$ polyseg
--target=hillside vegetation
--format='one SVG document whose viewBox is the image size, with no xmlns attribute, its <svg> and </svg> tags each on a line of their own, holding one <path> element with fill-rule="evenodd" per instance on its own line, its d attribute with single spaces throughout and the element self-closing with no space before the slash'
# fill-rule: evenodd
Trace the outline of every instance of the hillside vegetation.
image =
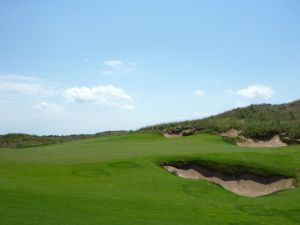
<svg viewBox="0 0 300 225">
<path fill-rule="evenodd" d="M 90 134 L 68 135 L 63 135 L 61 136 L 57 135 L 41 136 L 33 135 L 18 133 L 13 133 L 4 135 L 0 135 L 0 148 L 18 148 L 31 147 L 50 144 L 61 143 L 70 141 L 79 140 L 90 138 L 101 137 L 101 136 L 112 135 L 123 134 L 127 132 L 128 131 L 104 131 L 106 132 L 102 132 L 94 134 Z"/>
<path fill-rule="evenodd" d="M 237 108 L 218 115 L 213 116 L 203 119 L 161 124 L 147 127 L 140 129 L 144 131 L 164 132 L 168 130 L 190 127 L 194 128 L 198 132 L 208 132 L 219 133 L 227 131 L 233 128 L 234 129 L 241 130 L 244 136 L 257 139 L 266 139 L 274 135 L 279 134 L 285 141 L 290 143 L 299 142 L 300 136 L 300 100 L 289 103 L 277 105 L 265 104 L 257 105 L 253 105 L 243 108 Z"/>
</svg>

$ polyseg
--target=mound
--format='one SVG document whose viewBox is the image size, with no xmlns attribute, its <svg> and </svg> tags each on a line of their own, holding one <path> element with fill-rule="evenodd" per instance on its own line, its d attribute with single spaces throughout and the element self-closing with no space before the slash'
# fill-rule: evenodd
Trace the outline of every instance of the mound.
<svg viewBox="0 0 300 225">
<path fill-rule="evenodd" d="M 280 176 L 272 176 L 264 177 L 250 172 L 244 173 L 238 175 L 230 174 L 225 174 L 219 171 L 214 170 L 203 167 L 193 163 L 182 166 L 178 165 L 164 165 L 163 167 L 169 172 L 183 178 L 192 179 L 196 179 L 205 180 L 217 184 L 221 186 L 227 190 L 232 192 L 238 195 L 250 197 L 254 197 L 268 195 L 275 192 L 296 187 L 294 186 L 295 180 L 291 178 L 287 178 Z"/>
<path fill-rule="evenodd" d="M 160 124 L 152 126 L 141 128 L 140 131 L 162 132 L 168 130 L 172 130 L 181 129 L 185 127 L 190 127 L 199 133 L 199 132 L 206 133 L 220 133 L 225 132 L 233 128 L 242 132 L 247 138 L 258 139 L 266 139 L 274 136 L 275 135 L 280 135 L 285 134 L 285 142 L 292 144 L 300 143 L 300 100 L 288 103 L 277 105 L 265 104 L 255 105 L 251 105 L 247 107 L 234 109 L 217 115 L 202 119 L 178 122 Z"/>
</svg>

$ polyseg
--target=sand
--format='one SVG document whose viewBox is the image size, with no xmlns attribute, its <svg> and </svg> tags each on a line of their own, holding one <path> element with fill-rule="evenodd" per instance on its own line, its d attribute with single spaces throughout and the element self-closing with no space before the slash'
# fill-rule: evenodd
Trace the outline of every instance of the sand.
<svg viewBox="0 0 300 225">
<path fill-rule="evenodd" d="M 242 175 L 236 176 L 231 176 L 225 175 L 219 172 L 209 170 L 201 167 L 195 164 L 191 164 L 186 168 L 177 168 L 173 166 L 163 166 L 166 170 L 180 177 L 188 179 L 196 179 L 205 180 L 217 184 L 221 186 L 227 190 L 232 192 L 238 195 L 250 197 L 256 197 L 261 196 L 268 195 L 275 192 L 292 188 L 295 188 L 295 180 L 291 178 L 285 178 L 277 176 L 269 177 L 261 177 L 254 174 L 246 173 Z"/>
<path fill-rule="evenodd" d="M 281 141 L 281 140 L 279 136 L 280 135 L 276 135 L 271 138 L 272 139 L 266 140 L 258 140 L 247 138 L 245 138 L 241 141 L 237 142 L 237 145 L 241 146 L 256 147 L 282 147 L 287 146 L 287 144 Z"/>
<path fill-rule="evenodd" d="M 242 135 L 240 130 L 232 129 L 231 129 L 226 132 L 221 133 L 221 136 L 236 138 L 239 138 L 239 141 L 237 141 L 237 145 L 239 146 L 250 147 L 282 147 L 287 146 L 287 144 L 281 141 L 279 135 L 275 135 L 269 139 L 267 140 L 262 140 L 247 138 Z"/>
<path fill-rule="evenodd" d="M 162 134 L 165 136 L 163 137 L 170 138 L 178 138 L 184 136 L 180 133 L 181 134 L 171 134 L 166 132 Z"/>
</svg>

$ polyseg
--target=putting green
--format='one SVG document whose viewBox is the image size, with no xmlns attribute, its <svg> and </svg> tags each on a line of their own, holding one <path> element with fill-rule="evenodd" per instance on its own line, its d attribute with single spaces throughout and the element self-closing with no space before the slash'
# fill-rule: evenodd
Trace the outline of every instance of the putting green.
<svg viewBox="0 0 300 225">
<path fill-rule="evenodd" d="M 153 224 L 158 225 L 197 225 L 239 225 L 300 224 L 300 188 L 278 192 L 268 196 L 253 198 L 238 196 L 214 184 L 204 181 L 182 179 L 164 171 L 159 165 L 160 161 L 179 158 L 201 159 L 260 168 L 295 177 L 299 187 L 300 169 L 300 146 L 294 146 L 272 149 L 261 148 L 261 149 L 244 148 L 227 144 L 218 136 L 200 134 L 176 139 L 167 139 L 157 134 L 129 133 L 131 134 L 111 136 L 40 147 L 20 149 L 0 149 L 0 225 L 94 225 L 98 224 L 127 225 Z"/>
</svg>

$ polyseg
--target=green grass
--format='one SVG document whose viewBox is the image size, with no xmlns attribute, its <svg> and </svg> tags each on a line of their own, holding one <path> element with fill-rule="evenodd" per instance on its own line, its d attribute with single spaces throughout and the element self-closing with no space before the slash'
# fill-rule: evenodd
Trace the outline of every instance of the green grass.
<svg viewBox="0 0 300 225">
<path fill-rule="evenodd" d="M 125 135 L 99 137 L 91 139 L 23 149 L 0 149 L 0 225 L 97 225 L 101 224 L 122 225 L 203 225 L 245 225 L 250 224 L 267 225 L 300 224 L 300 189 L 296 188 L 291 190 L 279 192 L 269 196 L 254 198 L 242 197 L 229 192 L 218 186 L 204 181 L 182 179 L 164 171 L 158 164 L 162 161 L 180 159 L 210 160 L 222 163 L 235 164 L 259 168 L 294 177 L 300 179 L 300 146 L 293 146 L 275 149 L 258 149 L 244 148 L 228 144 L 217 136 L 202 134 L 175 139 L 166 139 L 157 134 L 135 133 L 123 134 Z"/>
</svg>

